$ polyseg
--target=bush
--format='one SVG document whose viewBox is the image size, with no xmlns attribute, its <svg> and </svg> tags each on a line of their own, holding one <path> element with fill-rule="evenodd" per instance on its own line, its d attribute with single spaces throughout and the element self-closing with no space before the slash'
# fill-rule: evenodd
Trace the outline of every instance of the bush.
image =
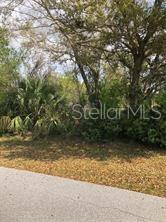
<svg viewBox="0 0 166 222">
<path fill-rule="evenodd" d="M 100 119 L 94 119 L 86 118 L 88 119 L 83 119 L 80 121 L 79 130 L 81 136 L 84 136 L 82 137 L 91 141 L 102 141 L 111 139 L 111 140 L 119 135 L 121 131 L 121 127 L 119 122 L 118 120 Z M 78 129 L 77 132 L 78 134 Z"/>
<path fill-rule="evenodd" d="M 24 129 L 24 124 L 22 118 L 19 116 L 17 116 L 13 119 L 12 120 L 10 125 L 10 129 L 14 134 L 14 132 L 19 133 L 23 133 Z"/>
<path fill-rule="evenodd" d="M 11 120 L 9 116 L 4 116 L 0 117 L 0 132 L 1 134 L 6 133 L 9 131 L 10 123 L 11 125 Z"/>
<path fill-rule="evenodd" d="M 166 147 L 166 125 L 165 114 L 161 108 L 160 106 L 158 109 L 159 110 L 161 114 L 161 118 L 159 119 L 152 119 L 154 118 L 144 119 L 137 118 L 129 119 L 129 120 L 125 118 L 121 120 L 122 130 L 122 136 L 125 137 L 127 136 L 128 138 L 141 142 L 151 144 L 158 145 L 161 147 Z M 152 112 L 152 111 L 150 108 L 148 112 L 149 116 L 148 114 L 149 117 Z"/>
</svg>

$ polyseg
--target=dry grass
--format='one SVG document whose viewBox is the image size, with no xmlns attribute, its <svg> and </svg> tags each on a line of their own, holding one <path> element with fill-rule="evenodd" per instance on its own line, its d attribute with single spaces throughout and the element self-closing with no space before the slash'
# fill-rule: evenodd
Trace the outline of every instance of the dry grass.
<svg viewBox="0 0 166 222">
<path fill-rule="evenodd" d="M 110 185 L 116 187 L 128 189 L 141 192 L 159 196 L 166 197 L 166 151 L 142 146 L 131 143 L 130 144 L 123 142 L 114 142 L 107 144 L 92 144 L 86 143 L 77 139 L 56 139 L 33 141 L 29 138 L 23 139 L 20 137 L 0 137 L 0 166 L 8 167 L 27 170 L 53 175 L 75 179 L 100 184 Z"/>
</svg>

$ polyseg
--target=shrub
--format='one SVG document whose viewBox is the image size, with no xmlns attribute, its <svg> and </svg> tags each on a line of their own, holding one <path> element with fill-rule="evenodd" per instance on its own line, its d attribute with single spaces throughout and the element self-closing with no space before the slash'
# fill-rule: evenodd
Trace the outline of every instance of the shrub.
<svg viewBox="0 0 166 222">
<path fill-rule="evenodd" d="M 23 133 L 24 129 L 24 124 L 22 118 L 19 116 L 17 116 L 11 120 L 10 129 L 12 132 L 21 133 Z"/>
<path fill-rule="evenodd" d="M 161 147 L 166 147 L 166 127 L 165 114 L 161 111 L 163 110 L 159 108 L 159 109 L 161 113 L 161 118 L 159 119 L 152 119 L 154 118 L 144 119 L 137 118 L 129 119 L 129 120 L 125 118 L 121 120 L 122 130 L 122 136 L 125 137 L 127 136 L 128 138 L 141 142 L 145 143 L 158 145 Z M 150 108 L 148 112 L 149 113 L 149 117 L 152 111 Z"/>
<path fill-rule="evenodd" d="M 1 117 L 0 118 L 0 133 L 5 133 L 9 131 L 10 123 L 11 125 L 11 120 L 9 116 L 3 116 Z"/>
</svg>

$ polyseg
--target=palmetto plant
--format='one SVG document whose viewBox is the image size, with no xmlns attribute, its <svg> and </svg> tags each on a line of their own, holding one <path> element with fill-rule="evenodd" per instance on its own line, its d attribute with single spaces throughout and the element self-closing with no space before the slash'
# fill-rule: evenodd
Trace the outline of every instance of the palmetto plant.
<svg viewBox="0 0 166 222">
<path fill-rule="evenodd" d="M 33 117 L 33 118 L 38 116 L 40 113 L 41 107 L 43 103 L 43 92 L 42 90 L 44 83 L 42 80 L 35 78 L 28 78 L 20 82 L 18 90 L 17 100 L 20 108 L 20 111 L 21 115 L 25 115 L 26 116 L 31 114 Z"/>
<path fill-rule="evenodd" d="M 33 123 L 32 119 L 28 116 L 24 119 L 24 122 L 23 123 L 25 131 L 29 131 L 33 129 Z"/>
<path fill-rule="evenodd" d="M 61 122 L 59 117 L 60 115 L 59 107 L 64 105 L 64 100 L 62 95 L 60 95 L 59 90 L 56 86 L 51 84 L 48 79 L 44 79 L 37 77 L 28 77 L 19 83 L 18 91 L 17 96 L 17 101 L 19 109 L 19 116 L 15 117 L 12 121 L 12 129 L 18 132 L 32 130 L 36 136 L 43 134 L 46 135 L 56 128 L 57 124 Z"/>
<path fill-rule="evenodd" d="M 24 131 L 24 126 L 22 118 L 20 116 L 16 116 L 16 117 L 12 119 L 10 126 L 10 131 L 14 132 L 21 133 Z"/>
<path fill-rule="evenodd" d="M 0 118 L 0 133 L 4 133 L 8 131 L 10 127 L 11 121 L 11 120 L 9 116 L 3 116 L 1 117 Z"/>
<path fill-rule="evenodd" d="M 34 137 L 45 136 L 46 136 L 52 133 L 53 132 L 55 132 L 57 127 L 58 123 L 57 119 L 53 119 L 52 117 L 51 119 L 48 117 L 44 117 L 46 118 L 42 118 L 38 119 L 34 126 L 34 132 L 33 130 L 34 134 L 33 133 Z"/>
</svg>

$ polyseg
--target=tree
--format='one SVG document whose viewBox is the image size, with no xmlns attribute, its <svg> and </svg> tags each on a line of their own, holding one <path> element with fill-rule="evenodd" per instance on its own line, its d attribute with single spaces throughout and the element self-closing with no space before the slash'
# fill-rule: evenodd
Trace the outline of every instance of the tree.
<svg viewBox="0 0 166 222">
<path fill-rule="evenodd" d="M 0 55 L 0 85 L 1 91 L 6 90 L 6 88 L 12 84 L 17 78 L 18 74 L 17 70 L 18 66 L 18 58 L 15 51 L 11 48 L 9 47 L 9 43 L 7 35 L 7 31 L 2 28 L 0 28 L 0 50 L 1 48 Z"/>
<path fill-rule="evenodd" d="M 166 6 L 164 0 L 155 0 L 153 5 L 152 5 L 144 1 L 122 0 L 124 1 L 114 1 L 112 8 L 113 8 L 113 16 L 110 17 L 107 23 L 103 24 L 105 29 L 100 30 L 106 32 L 106 41 L 110 40 L 109 45 L 111 45 L 111 49 L 107 51 L 107 59 L 111 62 L 115 61 L 116 63 L 121 65 L 124 69 L 125 75 L 128 80 L 128 87 L 129 89 L 128 94 L 129 104 L 134 108 L 138 107 L 144 100 L 150 97 L 166 85 L 166 25 Z"/>
<path fill-rule="evenodd" d="M 0 28 L 0 72 L 0 96 L 1 110 L 1 114 L 7 105 L 8 106 L 7 102 L 9 94 L 9 90 L 11 94 L 12 93 L 14 86 L 15 86 L 19 76 L 18 72 L 19 58 L 15 50 L 10 47 L 9 46 L 8 33 L 6 29 Z"/>
<path fill-rule="evenodd" d="M 21 34 L 31 39 L 31 43 L 29 45 L 37 46 L 50 53 L 51 57 L 54 62 L 68 60 L 74 67 L 75 72 L 82 77 L 84 83 L 91 103 L 97 106 L 99 105 L 99 94 L 100 89 L 99 84 L 102 72 L 102 58 L 103 52 L 97 49 L 105 46 L 101 38 L 102 34 L 95 31 L 95 28 L 98 23 L 98 19 L 103 16 L 105 8 L 102 4 L 106 5 L 108 1 L 99 1 L 97 5 L 95 0 L 82 1 L 82 0 L 77 1 L 73 0 L 59 1 L 54 1 L 32 0 L 30 4 L 25 3 L 24 7 L 25 11 L 23 12 L 20 10 L 24 20 L 28 19 L 25 25 L 24 21 L 19 28 L 22 32 Z M 43 27 L 47 33 L 43 32 Z"/>
<path fill-rule="evenodd" d="M 125 0 L 121 1 L 91 0 L 86 1 L 82 0 L 67 0 L 59 1 L 51 0 L 47 1 L 39 0 L 32 0 L 30 4 L 25 2 L 24 7 L 24 12 L 20 11 L 23 17 L 23 22 L 20 22 L 23 35 L 27 35 L 33 44 L 45 50 L 50 53 L 51 57 L 54 62 L 59 60 L 64 61 L 70 60 L 76 67 L 77 73 L 80 74 L 86 87 L 90 102 L 98 106 L 100 90 L 100 81 L 103 74 L 103 63 L 108 62 L 111 66 L 116 65 L 123 67 L 124 74 L 127 80 L 128 94 L 125 96 L 128 98 L 130 106 L 137 108 L 141 102 L 149 98 L 164 86 L 166 82 L 165 73 L 166 59 L 166 49 L 165 45 L 166 39 L 165 26 L 166 14 L 165 12 L 166 8 L 164 0 L 155 0 L 153 4 L 148 1 Z M 24 22 L 27 20 L 26 25 Z"/>
<path fill-rule="evenodd" d="M 65 73 L 65 75 L 60 76 L 60 75 L 55 77 L 57 78 L 54 78 L 62 88 L 63 92 L 64 95 L 69 104 L 69 105 L 78 103 L 84 106 L 87 102 L 86 90 L 84 84 L 80 83 L 80 81 L 76 78 L 75 73 Z"/>
</svg>

